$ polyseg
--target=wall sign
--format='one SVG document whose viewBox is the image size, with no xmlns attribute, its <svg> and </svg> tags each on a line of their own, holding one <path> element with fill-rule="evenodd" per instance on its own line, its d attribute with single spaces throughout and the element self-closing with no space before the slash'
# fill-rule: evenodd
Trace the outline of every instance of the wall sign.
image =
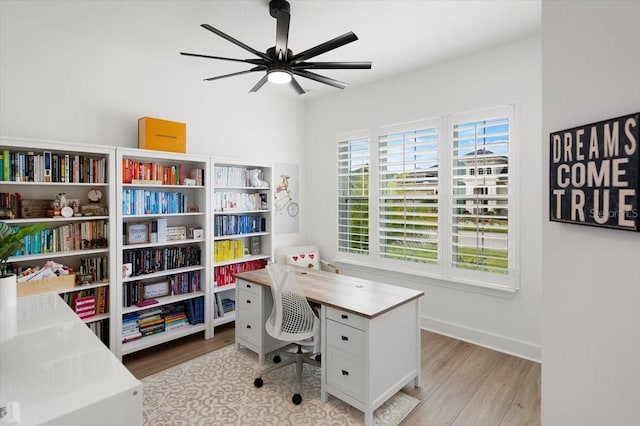
<svg viewBox="0 0 640 426">
<path fill-rule="evenodd" d="M 634 231 L 640 231 L 640 207 L 638 199 L 640 184 L 640 113 L 611 119 L 556 132 L 550 134 L 550 221 L 556 221 Z"/>
</svg>

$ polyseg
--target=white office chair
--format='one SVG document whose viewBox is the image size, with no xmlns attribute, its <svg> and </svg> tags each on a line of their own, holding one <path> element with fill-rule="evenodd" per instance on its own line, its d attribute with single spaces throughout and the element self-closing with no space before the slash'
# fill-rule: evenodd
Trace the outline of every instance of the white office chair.
<svg viewBox="0 0 640 426">
<path fill-rule="evenodd" d="M 292 396 L 292 401 L 296 406 L 302 402 L 301 392 L 303 364 L 305 363 L 319 367 L 320 363 L 319 355 L 320 347 L 320 320 L 314 313 L 306 298 L 304 293 L 296 278 L 295 274 L 285 266 L 278 264 L 269 264 L 267 269 L 272 282 L 271 288 L 274 302 L 272 312 L 265 325 L 267 333 L 278 340 L 292 343 L 297 345 L 297 352 L 278 351 L 273 359 L 276 364 L 266 368 L 254 382 L 255 387 L 260 388 L 263 384 L 262 376 L 274 370 L 296 363 L 297 373 L 297 392 Z M 302 346 L 313 348 L 311 352 L 302 352 Z M 315 354 L 315 359 L 311 357 Z M 281 358 L 286 358 L 283 362 Z"/>
<path fill-rule="evenodd" d="M 334 265 L 322 259 L 321 259 L 318 247 L 313 245 L 305 245 L 301 246 L 288 247 L 282 250 L 286 264 L 307 268 L 318 269 L 331 272 L 339 273 L 338 268 Z"/>
</svg>

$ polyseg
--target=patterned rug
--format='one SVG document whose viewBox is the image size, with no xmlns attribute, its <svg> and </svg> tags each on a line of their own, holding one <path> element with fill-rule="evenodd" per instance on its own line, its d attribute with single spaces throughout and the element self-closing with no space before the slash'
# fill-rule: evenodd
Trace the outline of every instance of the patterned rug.
<svg viewBox="0 0 640 426">
<path fill-rule="evenodd" d="M 245 349 L 236 350 L 235 344 L 210 353 L 142 379 L 144 397 L 143 408 L 144 424 L 152 426 L 205 425 L 310 425 L 363 425 L 364 417 L 362 412 L 331 396 L 327 404 L 320 401 L 320 370 L 306 365 L 303 374 L 302 403 L 296 407 L 291 401 L 294 385 L 295 369 L 293 365 L 275 371 L 264 377 L 264 387 L 254 388 L 253 381 L 258 370 L 257 355 Z M 399 392 L 374 412 L 376 425 L 396 425 L 412 411 L 419 401 L 403 393 Z"/>
</svg>

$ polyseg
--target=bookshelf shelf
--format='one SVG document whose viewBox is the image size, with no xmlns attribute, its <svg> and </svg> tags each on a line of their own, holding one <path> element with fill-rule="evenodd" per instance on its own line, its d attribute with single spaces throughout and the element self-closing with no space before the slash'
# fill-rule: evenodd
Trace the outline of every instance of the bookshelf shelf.
<svg viewBox="0 0 640 426">
<path fill-rule="evenodd" d="M 62 251 L 43 253 L 30 255 L 14 256 L 8 258 L 9 262 L 30 262 L 35 260 L 46 259 L 51 259 L 65 257 L 75 257 L 79 256 L 88 257 L 99 254 L 106 254 L 110 252 L 110 248 L 102 248 L 100 249 L 72 250 L 73 251 Z"/>
<path fill-rule="evenodd" d="M 156 272 L 123 278 L 122 283 L 142 280 L 151 280 L 155 278 L 164 277 L 170 275 L 174 275 L 194 271 L 201 271 L 207 269 L 203 264 L 194 266 L 179 268 L 170 269 Z"/>
<path fill-rule="evenodd" d="M 143 337 L 137 340 L 121 344 L 121 355 L 126 355 L 148 348 L 155 346 L 159 344 L 173 340 L 200 332 L 205 331 L 205 324 L 198 324 L 196 325 L 187 325 L 171 331 L 166 331 L 148 336 Z"/>
<path fill-rule="evenodd" d="M 266 164 L 257 164 L 234 160 L 213 158 L 212 163 L 212 209 L 211 238 L 213 242 L 212 283 L 212 301 L 211 312 L 213 327 L 235 321 L 235 273 L 253 269 L 263 268 L 273 257 L 272 244 L 272 182 L 273 166 Z"/>
<path fill-rule="evenodd" d="M 207 339 L 212 337 L 212 321 L 208 312 L 210 295 L 209 291 L 211 252 L 208 242 L 210 201 L 208 194 L 210 183 L 210 161 L 208 157 L 119 147 L 116 151 L 117 179 L 116 197 L 119 207 L 116 233 L 120 236 L 117 247 L 117 267 L 121 272 L 127 264 L 133 272 L 160 269 L 155 272 L 131 276 L 119 275 L 117 284 L 119 309 L 116 327 L 118 347 L 116 355 L 120 357 L 161 343 L 204 330 Z M 170 325 L 170 318 L 175 315 L 181 316 L 180 327 L 166 330 Z M 154 298 L 158 303 L 138 307 L 135 302 Z M 135 335 L 155 331 L 156 327 L 164 331 L 131 340 Z M 163 295 L 168 288 L 179 295 L 155 296 L 158 287 Z M 131 317 L 140 316 L 139 326 L 132 331 Z M 155 318 L 148 321 L 146 331 L 143 319 L 148 314 Z M 197 185 L 184 185 L 186 178 L 195 180 Z M 203 237 L 193 238 L 196 229 Z M 160 237 L 166 232 L 166 239 Z"/>
<path fill-rule="evenodd" d="M 198 297 L 204 296 L 205 292 L 201 291 L 195 292 L 182 294 L 170 296 L 164 296 L 155 298 L 158 302 L 158 303 L 151 305 L 141 307 L 137 306 L 124 307 L 122 311 L 123 314 L 142 311 L 145 310 L 186 300 L 191 299 Z"/>
<path fill-rule="evenodd" d="M 84 323 L 88 324 L 104 320 L 104 319 L 108 319 L 110 315 L 109 313 L 104 313 L 106 314 L 101 314 L 95 315 L 91 317 L 83 319 L 83 321 Z"/>
<path fill-rule="evenodd" d="M 237 284 L 234 283 L 225 285 L 221 286 L 217 286 L 215 284 L 212 288 L 212 291 L 214 294 L 217 293 L 235 289 L 236 285 Z"/>
<path fill-rule="evenodd" d="M 17 201 L 11 206 L 0 204 L 0 219 L 12 226 L 21 226 L 37 223 L 46 223 L 46 230 L 30 242 L 23 255 L 9 257 L 8 261 L 20 269 L 31 267 L 41 267 L 49 260 L 71 267 L 76 274 L 81 273 L 81 265 L 87 268 L 83 273 L 92 273 L 96 282 L 61 290 L 54 290 L 48 285 L 39 290 L 35 288 L 34 294 L 56 293 L 70 300 L 79 292 L 89 292 L 104 298 L 107 312 L 88 318 L 84 321 L 109 348 L 115 352 L 116 346 L 115 326 L 116 296 L 112 278 L 116 274 L 115 263 L 109 260 L 115 258 L 116 227 L 115 223 L 116 209 L 114 185 L 115 177 L 115 147 L 84 144 L 71 144 L 63 142 L 2 137 L 0 142 L 2 161 L 0 172 L 0 199 L 7 200 L 13 196 Z M 91 204 L 89 193 L 95 187 L 103 194 L 99 204 L 104 207 L 104 214 L 90 216 L 82 207 Z M 77 216 L 65 217 L 60 216 L 48 217 L 54 213 L 61 214 L 64 201 L 69 208 L 75 202 Z M 82 240 L 95 239 L 91 249 L 76 249 L 85 245 Z M 75 238 L 72 242 L 64 236 L 67 231 Z"/>
<path fill-rule="evenodd" d="M 236 316 L 234 311 L 229 313 L 225 313 L 224 317 L 219 317 L 214 319 L 213 324 L 214 326 L 218 326 L 221 325 L 235 321 Z"/>
</svg>

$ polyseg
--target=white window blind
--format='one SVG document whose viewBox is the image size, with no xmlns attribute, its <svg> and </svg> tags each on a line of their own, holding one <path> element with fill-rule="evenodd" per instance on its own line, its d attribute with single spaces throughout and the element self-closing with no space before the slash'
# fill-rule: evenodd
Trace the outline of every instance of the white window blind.
<svg viewBox="0 0 640 426">
<path fill-rule="evenodd" d="M 367 255 L 369 251 L 369 151 L 369 137 L 356 137 L 338 141 L 338 147 L 338 251 L 344 253 Z"/>
<path fill-rule="evenodd" d="M 383 133 L 378 137 L 378 183 L 379 187 L 378 210 L 378 255 L 382 258 L 430 264 L 437 264 L 439 260 L 438 239 L 438 222 L 439 218 L 438 195 L 438 175 L 439 125 L 433 121 L 417 123 L 418 127 L 413 130 L 395 131 L 382 129 Z"/>
<path fill-rule="evenodd" d="M 511 138 L 512 116 L 512 107 L 506 107 L 481 115 L 458 115 L 451 120 L 452 146 L 451 250 L 452 260 L 451 266 L 455 269 L 487 272 L 505 275 L 509 273 L 510 257 L 510 231 L 509 220 L 510 198 L 509 155 Z"/>
</svg>

